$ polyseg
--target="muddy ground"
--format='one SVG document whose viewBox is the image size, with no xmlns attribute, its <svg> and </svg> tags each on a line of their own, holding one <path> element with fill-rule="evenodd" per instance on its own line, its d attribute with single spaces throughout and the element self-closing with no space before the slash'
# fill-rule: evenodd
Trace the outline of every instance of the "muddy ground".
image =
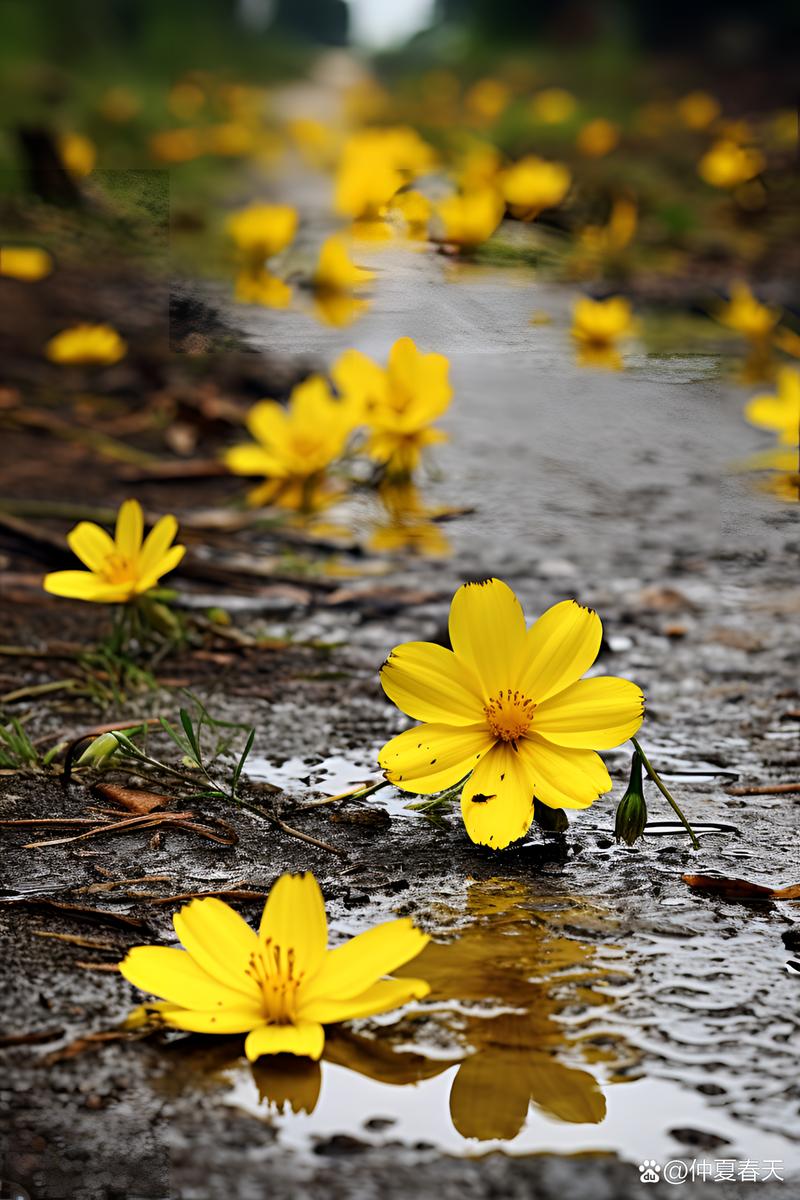
<svg viewBox="0 0 800 1200">
<path fill-rule="evenodd" d="M 241 340 L 246 363 L 284 363 L 283 386 L 299 363 L 326 365 L 346 345 L 381 356 L 401 333 L 451 357 L 455 399 L 426 500 L 466 512 L 435 527 L 450 542 L 450 557 L 370 551 L 377 506 L 365 491 L 339 517 L 347 530 L 324 547 L 275 530 L 187 531 L 190 555 L 174 579 L 185 612 L 227 606 L 235 629 L 263 644 L 244 645 L 210 631 L 158 666 L 161 685 L 189 685 L 218 715 L 257 726 L 249 795 L 264 800 L 263 782 L 275 784 L 282 817 L 304 832 L 336 846 L 341 856 L 288 837 L 249 813 L 219 812 L 239 833 L 230 848 L 172 829 L 27 850 L 31 828 L 3 828 L 0 929 L 4 978 L 0 1078 L 4 1173 L 37 1200 L 293 1196 L 590 1197 L 594 1200 L 672 1194 L 669 1184 L 642 1185 L 637 1165 L 645 1159 L 781 1160 L 786 1180 L 800 1172 L 800 1094 L 797 1083 L 797 902 L 735 901 L 690 891 L 681 876 L 713 872 L 780 886 L 800 881 L 796 794 L 741 797 L 728 788 L 798 780 L 797 506 L 780 506 L 727 468 L 763 444 L 740 416 L 744 393 L 716 351 L 653 357 L 634 344 L 624 375 L 582 369 L 574 364 L 567 331 L 570 295 L 515 273 L 459 268 L 441 258 L 389 247 L 366 247 L 359 259 L 379 271 L 372 309 L 352 330 L 325 330 L 303 314 L 231 308 L 220 288 L 198 295 Z M 112 969 L 126 946 L 171 939 L 172 896 L 221 888 L 263 894 L 281 871 L 310 869 L 321 880 L 335 937 L 395 914 L 409 914 L 442 942 L 492 924 L 506 906 L 520 914 L 521 954 L 548 1019 L 548 1053 L 566 1066 L 589 1065 L 608 1104 L 605 1120 L 557 1120 L 558 1103 L 540 1096 L 519 1136 L 461 1137 L 452 1132 L 446 1106 L 416 1059 L 394 1110 L 386 1092 L 349 1107 L 342 1077 L 324 1065 L 333 1101 L 302 1117 L 261 1099 L 234 1046 L 160 1035 L 77 1044 L 76 1039 L 115 1029 L 140 997 Z M 463 580 L 488 575 L 508 579 L 532 616 L 567 595 L 597 608 L 605 624 L 602 669 L 637 680 L 649 700 L 641 741 L 659 767 L 679 773 L 674 787 L 692 820 L 726 825 L 693 852 L 680 829 L 650 835 L 634 851 L 615 846 L 610 832 L 628 761 L 624 750 L 607 755 L 616 790 L 554 838 L 533 830 L 525 844 L 498 855 L 469 844 L 456 814 L 431 825 L 390 788 L 359 804 L 304 810 L 304 804 L 376 776 L 375 752 L 404 721 L 380 693 L 376 672 L 391 646 L 406 639 L 443 637 L 450 595 Z M 113 505 L 134 490 L 152 511 L 176 511 L 188 527 L 199 511 L 224 508 L 239 491 L 228 479 L 144 480 L 83 444 L 14 424 L 3 438 L 4 494 L 20 499 Z M 40 572 L 56 563 L 52 545 L 5 529 L 1 641 L 41 652 L 0 658 L 1 692 L 64 678 L 74 666 L 45 652 L 86 643 L 102 632 L 102 615 L 40 593 Z M 37 737 L 72 735 L 99 722 L 176 711 L 176 696 L 164 686 L 101 707 L 66 692 L 10 702 Z M 398 1053 L 463 1058 L 476 1041 L 420 1004 L 394 1023 L 361 1022 L 360 1036 Z M 91 793 L 47 775 L 0 774 L 0 806 L 6 819 L 84 815 Z M 553 948 L 578 952 L 599 974 L 589 989 L 553 958 Z M 486 967 L 485 1000 L 513 1006 L 515 994 Z M 236 436 L 224 423 L 201 431 L 200 456 Z M 60 537 L 73 521 L 29 512 L 21 518 Z M 750 1184 L 763 1197 L 791 1195 L 790 1182 Z M 237 571 L 240 563 L 269 565 L 269 580 Z M 255 922 L 261 900 L 232 901 Z M 530 327 L 532 310 L 548 310 L 553 323 Z M 466 1010 L 481 1025 L 473 979 Z M 40 935 L 56 933 L 95 941 L 87 946 Z M 701 1195 L 709 1184 L 685 1182 L 681 1194 Z M 714 1194 L 733 1195 L 741 1184 L 717 1182 Z M 669 817 L 653 792 L 651 816 Z"/>
</svg>

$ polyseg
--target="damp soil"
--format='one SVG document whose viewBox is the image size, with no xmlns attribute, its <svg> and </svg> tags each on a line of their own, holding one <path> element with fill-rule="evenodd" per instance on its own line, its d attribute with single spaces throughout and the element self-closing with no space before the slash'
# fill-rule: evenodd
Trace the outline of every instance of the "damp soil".
<svg viewBox="0 0 800 1200">
<path fill-rule="evenodd" d="M 75 662 L 52 654 L 103 635 L 103 613 L 43 596 L 39 583 L 78 504 L 112 506 L 134 489 L 151 512 L 177 511 L 191 551 L 174 581 L 186 614 L 226 607 L 232 625 L 208 630 L 158 665 L 160 688 L 95 705 L 68 690 L 10 702 L 35 738 L 58 740 L 97 724 L 176 711 L 176 688 L 187 685 L 220 717 L 257 726 L 246 793 L 340 854 L 288 837 L 259 817 L 192 802 L 197 815 L 222 816 L 236 827 L 238 844 L 225 847 L 183 829 L 126 833 L 30 850 L 53 831 L 3 826 L 0 895 L 2 1170 L 38 1200 L 275 1196 L 610 1197 L 672 1194 L 669 1184 L 642 1185 L 638 1165 L 647 1160 L 780 1162 L 785 1180 L 800 1174 L 800 1099 L 796 1079 L 799 934 L 797 901 L 736 901 L 690 889 L 681 876 L 719 873 L 780 887 L 800 881 L 796 793 L 738 796 L 731 790 L 800 781 L 795 506 L 780 506 L 728 468 L 763 445 L 740 417 L 744 394 L 717 351 L 651 356 L 634 344 L 624 374 L 588 371 L 574 364 L 566 327 L 570 295 L 513 272 L 468 269 L 393 246 L 365 247 L 360 259 L 380 273 L 370 311 L 352 330 L 325 330 L 303 314 L 231 308 L 214 289 L 193 293 L 188 312 L 212 312 L 252 374 L 327 362 L 348 344 L 380 357 L 401 333 L 450 356 L 456 401 L 445 423 L 450 435 L 422 492 L 432 508 L 461 514 L 375 548 L 384 515 L 366 490 L 316 534 L 270 526 L 214 529 L 196 514 L 232 510 L 237 487 L 222 477 L 152 479 L 82 443 L 12 421 L 1 451 L 21 527 L 3 527 L 2 643 L 29 648 L 27 657 L 0 656 L 0 693 L 70 677 Z M 461 581 L 493 575 L 509 580 L 532 616 L 566 595 L 597 608 L 605 624 L 599 669 L 637 680 L 649 698 L 642 742 L 697 824 L 713 825 L 694 852 L 680 828 L 653 833 L 632 851 L 612 841 L 614 799 L 605 797 L 555 837 L 538 831 L 502 855 L 470 845 L 455 811 L 432 823 L 391 788 L 366 801 L 311 808 L 313 801 L 376 777 L 375 752 L 405 722 L 380 693 L 376 672 L 391 646 L 407 639 L 445 640 L 448 599 Z M 438 943 L 426 960 L 435 991 L 396 1020 L 364 1021 L 332 1037 L 319 1073 L 286 1062 L 251 1071 L 236 1041 L 117 1032 L 139 997 L 112 967 L 131 944 L 172 941 L 171 915 L 186 894 L 219 890 L 253 923 L 272 881 L 284 870 L 314 870 L 325 895 L 334 940 L 396 914 L 414 917 Z M 43 774 L 0 774 L 2 818 L 81 817 L 98 799 L 82 784 Z M 203 419 L 193 452 L 205 456 L 238 436 L 225 413 L 215 425 Z M 84 384 L 52 405 L 80 422 Z M 618 799 L 627 774 L 627 754 L 606 755 Z M 122 426 L 115 434 L 162 458 L 166 447 Z M 760 1183 L 758 1196 L 789 1195 L 790 1183 Z M 531 328 L 531 310 L 547 309 L 552 323 Z M 701 1195 L 708 1184 L 686 1181 L 682 1194 Z M 652 816 L 672 817 L 652 792 Z M 122 378 L 119 411 L 135 385 Z M 743 1185 L 714 1183 L 721 1196 Z M 63 506 L 42 516 L 41 500 Z"/>
</svg>

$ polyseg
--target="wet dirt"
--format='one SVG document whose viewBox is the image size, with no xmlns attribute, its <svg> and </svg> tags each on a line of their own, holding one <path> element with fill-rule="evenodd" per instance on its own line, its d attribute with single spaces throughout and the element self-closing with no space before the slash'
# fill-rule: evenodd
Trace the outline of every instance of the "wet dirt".
<svg viewBox="0 0 800 1200">
<path fill-rule="evenodd" d="M 350 549 L 328 557 L 350 577 L 304 587 L 292 563 L 294 593 L 245 592 L 233 611 L 236 628 L 276 640 L 271 650 L 220 644 L 175 656 L 161 672 L 190 685 L 221 716 L 257 725 L 251 779 L 277 785 L 286 820 L 345 851 L 344 859 L 285 837 L 246 812 L 232 815 L 241 840 L 230 850 L 172 830 L 157 843 L 139 833 L 30 851 L 30 831 L 4 828 L 0 904 L 4 1036 L 37 1035 L 41 1041 L 0 1047 L 4 1172 L 38 1199 L 294 1197 L 312 1190 L 325 1197 L 628 1197 L 672 1195 L 670 1183 L 640 1183 L 643 1160 L 757 1163 L 760 1179 L 775 1162 L 786 1181 L 800 1177 L 800 1096 L 797 1083 L 797 901 L 739 903 L 690 891 L 680 876 L 715 872 L 780 886 L 798 882 L 797 795 L 734 796 L 715 768 L 756 786 L 799 779 L 795 506 L 779 506 L 726 469 L 763 444 L 740 417 L 744 396 L 715 354 L 651 357 L 636 343 L 622 375 L 575 366 L 567 330 L 570 295 L 507 272 L 464 268 L 390 244 L 357 256 L 379 273 L 371 309 L 351 330 L 326 330 L 303 314 L 223 307 L 222 316 L 258 354 L 268 348 L 323 364 L 348 345 L 379 356 L 403 333 L 451 358 L 455 399 L 425 501 L 474 512 L 438 526 L 452 554 L 364 553 L 376 520 L 374 500 L 359 496 L 346 513 Z M 507 578 L 532 616 L 567 595 L 598 609 L 606 629 L 599 669 L 637 680 L 649 700 L 641 741 L 657 766 L 676 773 L 676 791 L 690 818 L 722 825 L 693 852 L 681 831 L 649 837 L 633 851 L 612 842 L 614 799 L 607 797 L 574 820 L 563 838 L 539 835 L 500 855 L 470 845 L 456 812 L 433 825 L 390 788 L 361 803 L 303 810 L 308 802 L 376 777 L 375 752 L 405 721 L 380 694 L 376 669 L 398 641 L 443 638 L 450 594 L 466 578 Z M 238 1042 L 167 1036 L 99 1042 L 65 1055 L 76 1038 L 114 1029 L 140 997 L 110 968 L 130 944 L 173 940 L 169 895 L 227 887 L 265 893 L 281 871 L 310 869 L 319 877 L 335 939 L 395 914 L 411 915 L 436 941 L 412 968 L 433 982 L 432 996 L 393 1020 L 365 1021 L 331 1037 L 320 1069 L 281 1062 L 248 1068 Z M 2 603 L 16 612 L 4 641 L 87 636 L 80 606 L 33 601 L 37 566 Z M 1 817 L 80 816 L 90 798 L 80 785 L 18 775 L 0 777 Z M 34 712 L 31 729 L 39 734 L 176 708 L 174 695 L 146 693 L 102 714 L 72 701 Z M 235 544 L 252 557 L 286 554 L 270 531 L 249 530 L 215 543 L 219 555 Z M 213 481 L 168 493 L 179 512 L 223 501 L 228 485 Z M 53 676 L 45 659 L 31 666 L 3 661 L 3 680 L 35 684 Z M 625 750 L 606 755 L 619 798 L 629 766 Z M 177 576 L 176 583 L 204 604 L 232 598 Z M 760 1197 L 787 1196 L 793 1185 L 773 1178 L 757 1188 Z M 100 918 L 41 904 L 35 898 L 99 909 Z M 682 1195 L 704 1196 L 712 1177 L 682 1182 Z M 92 948 L 40 935 L 61 932 L 106 943 Z M 533 309 L 549 310 L 552 324 L 530 327 Z M 260 901 L 234 902 L 253 923 Z M 650 815 L 669 818 L 653 789 Z M 740 1194 L 722 1175 L 714 1194 Z M 148 495 L 164 509 L 164 492 L 151 483 Z M 76 499 L 67 473 L 59 495 Z"/>
</svg>

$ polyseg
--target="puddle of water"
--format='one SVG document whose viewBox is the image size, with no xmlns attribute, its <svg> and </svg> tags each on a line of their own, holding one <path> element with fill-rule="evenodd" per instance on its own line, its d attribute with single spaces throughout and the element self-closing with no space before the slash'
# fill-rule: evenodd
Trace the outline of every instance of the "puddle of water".
<svg viewBox="0 0 800 1200">
<path fill-rule="evenodd" d="M 309 793 L 332 796 L 379 782 L 381 776 L 374 753 L 371 757 L 369 752 L 357 752 L 330 755 L 318 763 L 312 763 L 299 757 L 291 757 L 277 767 L 267 759 L 258 755 L 248 758 L 247 774 L 254 779 L 268 782 L 282 789 L 287 795 L 300 800 L 309 800 Z M 407 806 L 422 798 L 403 793 L 392 787 L 386 787 L 363 801 L 356 802 L 372 808 L 381 808 L 392 816 L 413 817 L 418 815 Z"/>
<path fill-rule="evenodd" d="M 639 970 L 630 953 L 612 939 L 625 936 L 613 912 L 599 904 L 570 897 L 544 898 L 524 883 L 494 880 L 470 884 L 465 909 L 433 903 L 431 921 L 456 934 L 454 940 L 434 942 L 401 974 L 413 973 L 431 982 L 431 996 L 409 1009 L 364 1023 L 361 1029 L 330 1029 L 321 1064 L 283 1056 L 247 1066 L 236 1038 L 198 1048 L 187 1041 L 178 1047 L 160 1087 L 169 1092 L 199 1078 L 221 1094 L 222 1102 L 262 1118 L 275 1128 L 281 1145 L 310 1154 L 318 1141 L 343 1134 L 371 1144 L 399 1142 L 420 1155 L 432 1150 L 465 1157 L 495 1149 L 508 1153 L 612 1151 L 627 1159 L 693 1157 L 669 1131 L 687 1128 L 723 1141 L 725 1156 L 781 1160 L 788 1170 L 800 1165 L 800 1143 L 776 1129 L 757 1129 L 728 1106 L 736 1081 L 718 1072 L 713 1079 L 728 1084 L 711 1097 L 697 1089 L 709 1078 L 688 1060 L 681 1079 L 646 1076 L 642 1050 L 633 1046 L 625 1015 L 626 1003 L 638 1004 Z M 681 1045 L 690 1046 L 695 1033 L 687 1015 Z M 676 976 L 671 987 L 683 996 L 685 979 Z"/>
</svg>

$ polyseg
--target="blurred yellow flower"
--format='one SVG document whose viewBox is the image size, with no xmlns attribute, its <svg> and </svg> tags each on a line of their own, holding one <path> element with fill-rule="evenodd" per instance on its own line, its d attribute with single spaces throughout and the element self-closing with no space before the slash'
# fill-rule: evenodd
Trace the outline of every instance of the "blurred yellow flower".
<svg viewBox="0 0 800 1200">
<path fill-rule="evenodd" d="M 287 122 L 287 133 L 307 165 L 318 168 L 323 168 L 332 164 L 336 142 L 335 132 L 322 122 L 311 118 L 298 117 Z"/>
<path fill-rule="evenodd" d="M 182 80 L 173 85 L 169 91 L 167 98 L 168 107 L 172 115 L 182 120 L 189 120 L 196 116 L 206 103 L 206 95 L 204 89 L 197 83 L 191 80 Z"/>
<path fill-rule="evenodd" d="M 408 477 L 416 471 L 425 447 L 445 441 L 447 436 L 431 424 L 448 409 L 452 393 L 448 378 L 449 364 L 445 356 L 433 353 L 421 353 L 411 338 L 402 337 L 392 345 L 385 370 L 373 360 L 355 350 L 347 350 L 334 364 L 331 374 L 338 391 L 361 413 L 370 430 L 366 448 L 367 454 L 385 467 L 391 477 Z"/>
<path fill-rule="evenodd" d="M 343 149 L 335 181 L 334 205 L 337 212 L 358 221 L 378 221 L 384 216 L 388 204 L 401 187 L 432 166 L 434 157 L 431 147 L 411 128 L 403 126 L 363 130 L 349 137 Z"/>
<path fill-rule="evenodd" d="M 356 265 L 349 257 L 347 240 L 340 235 L 332 235 L 323 243 L 312 279 L 314 310 L 320 320 L 332 326 L 341 327 L 351 323 L 367 309 L 367 302 L 353 295 L 353 291 L 374 279 L 374 272 Z"/>
<path fill-rule="evenodd" d="M 728 139 L 716 141 L 701 159 L 698 165 L 698 171 L 702 179 L 712 186 L 720 188 L 731 188 L 748 181 L 762 172 L 766 164 L 763 154 L 757 148 L 740 146 L 737 142 Z"/>
<path fill-rule="evenodd" d="M 164 998 L 161 1002 L 147 1006 L 165 1025 L 201 1034 L 247 1034 L 244 1051 L 251 1062 L 263 1055 L 285 1054 L 320 1059 L 325 1043 L 324 1025 L 386 1012 L 429 994 L 429 985 L 418 978 L 386 979 L 386 975 L 416 957 L 430 939 L 405 918 L 384 922 L 329 950 L 324 899 L 313 875 L 281 875 L 269 892 L 257 934 L 232 908 L 216 897 L 194 900 L 175 914 L 173 924 L 184 949 L 143 945 L 130 950 L 119 968 L 123 976 L 138 988 Z"/>
<path fill-rule="evenodd" d="M 118 512 L 114 540 L 101 526 L 88 522 L 81 522 L 66 536 L 70 549 L 88 567 L 88 571 L 68 570 L 51 573 L 45 576 L 43 586 L 47 592 L 58 596 L 101 603 L 125 603 L 153 588 L 160 579 L 179 564 L 185 553 L 184 545 L 172 545 L 179 527 L 173 515 L 162 516 L 145 539 L 142 508 L 138 501 L 131 499 L 123 502 Z"/>
<path fill-rule="evenodd" d="M 786 446 L 797 446 L 800 441 L 800 373 L 796 368 L 784 367 L 777 374 L 777 394 L 757 395 L 746 404 L 745 411 L 746 420 L 755 425 L 774 431 L 778 436 L 780 444 Z"/>
<path fill-rule="evenodd" d="M 508 106 L 511 96 L 509 87 L 501 81 L 493 78 L 485 78 L 476 82 L 467 92 L 464 99 L 465 107 L 469 116 L 479 124 L 488 124 L 494 122 Z"/>
<path fill-rule="evenodd" d="M 103 95 L 98 105 L 101 115 L 108 121 L 119 124 L 123 124 L 133 119 L 140 111 L 142 106 L 140 97 L 132 90 L 122 85 L 110 87 Z"/>
<path fill-rule="evenodd" d="M 234 474 L 266 477 L 267 481 L 248 493 L 248 502 L 255 506 L 274 502 L 281 506 L 309 512 L 323 505 L 331 496 L 326 471 L 342 456 L 351 433 L 360 422 L 361 414 L 352 403 L 334 398 L 326 381 L 318 376 L 313 376 L 293 388 L 287 408 L 269 399 L 253 405 L 246 419 L 247 428 L 256 441 L 230 448 L 224 455 L 225 463 Z"/>
<path fill-rule="evenodd" d="M 74 132 L 68 132 L 61 135 L 59 139 L 59 151 L 62 162 L 71 175 L 77 178 L 82 178 L 89 175 L 94 168 L 97 158 L 97 151 L 95 145 L 87 136 Z"/>
<path fill-rule="evenodd" d="M 501 169 L 503 160 L 500 151 L 494 145 L 484 142 L 472 143 L 458 166 L 456 174 L 460 189 L 466 194 L 486 188 L 494 184 Z"/>
<path fill-rule="evenodd" d="M 617 342 L 631 332 L 633 323 L 630 304 L 624 297 L 616 297 L 595 301 L 588 297 L 581 297 L 576 303 L 573 310 L 573 322 L 571 333 L 578 345 L 578 365 L 620 370 L 624 364 L 617 348 Z"/>
<path fill-rule="evenodd" d="M 577 109 L 577 101 L 573 95 L 565 89 L 554 87 L 541 90 L 533 98 L 530 105 L 531 113 L 534 119 L 545 124 L 557 125 L 566 122 L 573 116 Z"/>
<path fill-rule="evenodd" d="M 253 204 L 232 214 L 228 219 L 226 227 L 237 248 L 244 258 L 253 263 L 263 263 L 284 249 L 291 243 L 295 235 L 298 223 L 297 209 L 287 205 Z"/>
<path fill-rule="evenodd" d="M 37 247 L 5 246 L 0 245 L 0 276 L 4 276 L 27 282 L 36 282 L 48 276 L 53 271 L 53 261 L 51 255 L 46 251 Z"/>
<path fill-rule="evenodd" d="M 435 239 L 455 246 L 464 251 L 471 251 L 491 237 L 502 221 L 504 209 L 503 199 L 495 189 L 487 187 L 478 190 L 450 196 L 435 204 L 434 211 L 441 229 L 441 235 Z"/>
<path fill-rule="evenodd" d="M 587 122 L 579 131 L 576 141 L 576 146 L 580 153 L 587 157 L 603 157 L 612 151 L 619 144 L 620 136 L 619 126 L 605 118 L 600 117 Z"/>
<path fill-rule="evenodd" d="M 428 223 L 433 211 L 433 206 L 430 200 L 422 193 L 413 189 L 398 193 L 392 203 L 393 210 L 398 212 L 405 222 L 407 237 L 416 240 L 423 240 L 427 239 Z"/>
<path fill-rule="evenodd" d="M 579 232 L 578 239 L 579 248 L 593 258 L 605 258 L 624 249 L 630 244 L 636 232 L 638 220 L 637 204 L 630 198 L 622 196 L 616 198 L 613 202 L 607 226 L 587 225 Z"/>
<path fill-rule="evenodd" d="M 205 153 L 205 144 L 201 131 L 193 128 L 178 128 L 158 132 L 152 135 L 149 142 L 150 153 L 158 162 L 175 163 L 181 163 L 190 161 Z"/>
<path fill-rule="evenodd" d="M 701 90 L 696 90 L 683 97 L 677 104 L 677 112 L 683 124 L 688 128 L 694 130 L 701 130 L 707 128 L 720 115 L 721 107 L 715 97 Z"/>
<path fill-rule="evenodd" d="M 561 164 L 546 161 L 534 156 L 527 156 L 506 170 L 501 177 L 501 184 L 504 197 L 514 215 L 524 220 L 532 220 L 543 210 L 560 204 L 571 186 L 571 176 L 567 167 Z"/>
<path fill-rule="evenodd" d="M 388 697 L 406 714 L 422 723 L 392 738 L 379 753 L 379 762 L 388 780 L 405 791 L 433 795 L 464 782 L 460 809 L 471 840 L 500 850 L 526 833 L 532 821 L 534 797 L 551 808 L 583 809 L 612 787 L 606 767 L 595 751 L 615 747 L 637 732 L 643 717 L 644 698 L 639 688 L 627 680 L 606 677 L 582 679 L 599 652 L 603 629 L 597 613 L 569 599 L 553 606 L 527 630 L 523 610 L 511 589 L 497 578 L 461 586 L 451 602 L 449 625 L 451 651 L 433 643 L 409 642 L 394 649 L 381 670 L 381 684 Z"/>
<path fill-rule="evenodd" d="M 742 335 L 752 343 L 761 346 L 769 340 L 775 327 L 780 319 L 780 310 L 767 307 L 758 301 L 746 283 L 739 281 L 731 285 L 729 303 L 720 310 L 719 319 L 724 325 Z"/>
<path fill-rule="evenodd" d="M 127 345 L 117 331 L 107 324 L 86 324 L 77 325 L 59 332 L 46 343 L 45 350 L 46 357 L 52 362 L 64 365 L 112 365 L 122 359 L 127 352 Z"/>
<path fill-rule="evenodd" d="M 205 131 L 205 138 L 206 148 L 209 153 L 227 157 L 243 157 L 253 153 L 256 148 L 256 137 L 254 131 L 242 122 L 232 121 L 210 125 Z"/>
<path fill-rule="evenodd" d="M 292 288 L 281 279 L 264 268 L 256 267 L 246 267 L 237 273 L 235 280 L 234 294 L 237 301 L 247 304 L 256 304 L 268 308 L 282 310 L 290 306 L 292 298 Z"/>
</svg>

